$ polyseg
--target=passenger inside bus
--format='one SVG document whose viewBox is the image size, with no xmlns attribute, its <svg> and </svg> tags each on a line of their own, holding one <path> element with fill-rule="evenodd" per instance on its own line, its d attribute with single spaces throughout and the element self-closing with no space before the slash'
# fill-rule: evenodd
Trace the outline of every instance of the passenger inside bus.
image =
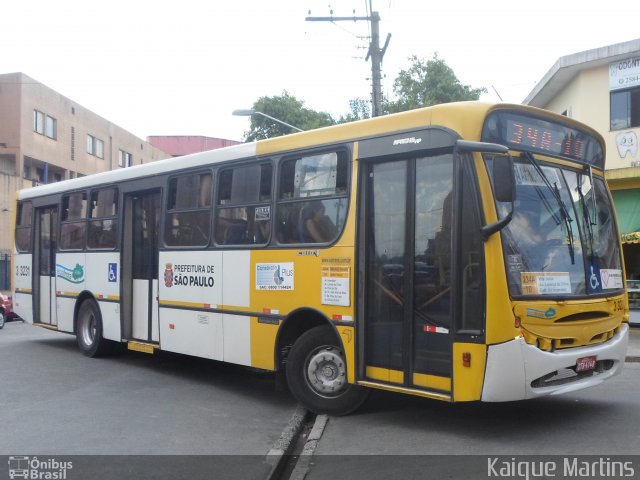
<svg viewBox="0 0 640 480">
<path fill-rule="evenodd" d="M 325 208 L 321 201 L 317 201 L 309 204 L 304 207 L 301 212 L 301 220 L 299 224 L 301 242 L 306 243 L 323 243 L 331 241 L 335 236 L 335 226 L 329 217 L 325 213 Z"/>
</svg>

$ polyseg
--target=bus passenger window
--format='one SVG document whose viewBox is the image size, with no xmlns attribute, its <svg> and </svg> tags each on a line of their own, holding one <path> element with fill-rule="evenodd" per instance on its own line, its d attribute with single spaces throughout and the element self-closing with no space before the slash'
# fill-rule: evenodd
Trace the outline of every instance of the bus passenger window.
<svg viewBox="0 0 640 480">
<path fill-rule="evenodd" d="M 85 248 L 86 226 L 87 196 L 86 192 L 77 192 L 63 197 L 62 204 L 62 223 L 60 233 L 60 250 L 81 250 Z"/>
<path fill-rule="evenodd" d="M 16 249 L 20 252 L 27 252 L 31 250 L 32 214 L 33 210 L 31 202 L 25 202 L 18 205 L 18 211 L 15 236 L 15 243 Z"/>
<path fill-rule="evenodd" d="M 272 167 L 271 163 L 241 165 L 222 170 L 218 176 L 215 230 L 215 240 L 217 245 L 244 245 L 263 244 L 267 243 L 270 237 L 271 223 L 271 197 Z"/>
<path fill-rule="evenodd" d="M 209 242 L 210 220 L 210 211 L 212 191 L 212 174 L 207 172 L 181 176 L 170 179 L 167 201 L 167 214 L 165 220 L 165 242 L 167 246 L 183 247 L 196 246 L 205 247 Z"/>
<path fill-rule="evenodd" d="M 116 247 L 118 227 L 118 191 L 114 188 L 99 190 L 95 190 L 91 192 L 89 213 L 90 217 L 88 228 L 88 235 L 87 246 L 91 249 L 111 249 Z"/>
<path fill-rule="evenodd" d="M 332 152 L 283 161 L 280 170 L 280 188 L 277 215 L 277 238 L 279 243 L 286 244 L 302 243 L 317 244 L 330 243 L 336 240 L 345 223 L 348 203 L 348 157 L 346 152 Z"/>
</svg>

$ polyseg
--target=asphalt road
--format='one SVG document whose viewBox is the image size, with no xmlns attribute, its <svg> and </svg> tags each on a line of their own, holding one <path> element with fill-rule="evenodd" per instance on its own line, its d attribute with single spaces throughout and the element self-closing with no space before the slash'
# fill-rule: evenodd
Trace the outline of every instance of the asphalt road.
<svg viewBox="0 0 640 480">
<path fill-rule="evenodd" d="M 329 418 L 315 447 L 313 458 L 301 470 L 307 480 L 334 478 L 365 479 L 370 480 L 394 478 L 413 479 L 428 479 L 489 478 L 488 463 L 497 458 L 512 465 L 516 462 L 549 462 L 556 472 L 543 478 L 622 478 L 626 475 L 609 475 L 621 462 L 634 471 L 630 478 L 640 478 L 640 329 L 636 327 L 631 330 L 626 366 L 620 375 L 599 386 L 565 395 L 508 403 L 469 403 L 449 404 L 432 400 L 374 391 L 362 408 L 350 416 Z M 583 461 L 589 462 L 590 468 L 604 468 L 603 472 L 593 470 L 579 475 L 568 475 L 577 472 L 563 470 Z M 505 478 L 526 478 L 516 473 Z"/>
<path fill-rule="evenodd" d="M 132 352 L 116 357 L 92 359 L 79 354 L 74 336 L 50 331 L 20 322 L 8 322 L 0 334 L 0 455 L 38 455 L 40 459 L 48 455 L 194 455 L 219 456 L 213 460 L 229 477 L 265 479 L 270 468 L 264 457 L 276 445 L 297 406 L 288 391 L 275 388 L 274 375 L 242 367 L 162 352 L 154 355 Z M 157 470 L 172 471 L 169 464 L 156 457 L 157 461 L 149 462 L 149 478 L 163 478 Z M 83 461 L 104 467 L 114 463 L 108 458 L 85 457 Z M 201 459 L 185 462 L 180 471 L 186 475 Z M 0 464 L 0 479 L 6 473 L 5 467 Z M 109 478 L 128 478 L 119 474 Z M 190 473 L 188 478 L 199 478 Z M 182 474 L 170 478 L 183 478 Z"/>
<path fill-rule="evenodd" d="M 276 445 L 297 407 L 287 390 L 275 389 L 273 374 L 211 361 L 165 353 L 150 355 L 133 352 L 103 359 L 89 359 L 78 353 L 74 337 L 18 322 L 8 322 L 0 335 L 0 455 L 73 456 L 77 471 L 90 472 L 93 478 L 130 478 L 122 470 L 113 471 L 115 455 L 135 455 L 138 464 L 147 462 L 142 473 L 136 469 L 135 478 L 210 478 L 215 471 L 215 478 L 266 478 L 271 468 L 264 456 Z M 332 478 L 473 478 L 476 471 L 485 479 L 487 455 L 636 455 L 640 450 L 640 328 L 631 331 L 628 359 L 622 374 L 605 384 L 568 395 L 500 404 L 451 404 L 375 390 L 360 410 L 348 417 L 330 417 L 317 439 L 314 455 L 291 478 L 314 480 Z M 0 479 L 6 473 L 0 464 Z"/>
</svg>

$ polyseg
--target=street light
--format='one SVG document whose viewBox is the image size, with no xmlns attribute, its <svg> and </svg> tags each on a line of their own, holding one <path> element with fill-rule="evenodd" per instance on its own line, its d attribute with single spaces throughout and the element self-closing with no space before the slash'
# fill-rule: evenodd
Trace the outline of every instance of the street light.
<svg viewBox="0 0 640 480">
<path fill-rule="evenodd" d="M 237 116 L 251 116 L 255 114 L 263 116 L 271 120 L 286 126 L 290 128 L 299 132 L 305 131 L 301 129 L 276 118 L 259 111 L 252 109 L 237 109 L 232 112 L 232 115 Z"/>
</svg>

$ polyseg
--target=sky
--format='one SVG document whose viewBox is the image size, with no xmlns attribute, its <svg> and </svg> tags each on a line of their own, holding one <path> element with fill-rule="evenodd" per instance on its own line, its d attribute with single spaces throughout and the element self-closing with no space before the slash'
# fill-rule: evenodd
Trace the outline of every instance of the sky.
<svg viewBox="0 0 640 480">
<path fill-rule="evenodd" d="M 365 61 L 369 21 L 312 22 L 304 20 L 310 16 L 367 16 L 369 3 L 380 14 L 381 46 L 389 32 L 391 37 L 382 65 L 382 93 L 393 98 L 393 82 L 400 70 L 408 68 L 410 55 L 428 61 L 435 53 L 451 67 L 462 84 L 489 90 L 480 99 L 521 103 L 559 57 L 640 37 L 636 19 L 640 18 L 640 1 L 624 0 L 615 3 L 566 0 L 509 1 L 351 0 L 208 0 L 111 0 L 105 3 L 82 0 L 13 0 L 3 5 L 0 39 L 0 73 L 22 72 L 141 138 L 156 135 L 200 135 L 240 141 L 249 127 L 249 118 L 232 116 L 232 110 L 250 108 L 259 97 L 281 95 L 285 90 L 304 102 L 307 108 L 330 113 L 335 119 L 349 112 L 349 99 L 371 97 L 371 63 Z"/>
</svg>

